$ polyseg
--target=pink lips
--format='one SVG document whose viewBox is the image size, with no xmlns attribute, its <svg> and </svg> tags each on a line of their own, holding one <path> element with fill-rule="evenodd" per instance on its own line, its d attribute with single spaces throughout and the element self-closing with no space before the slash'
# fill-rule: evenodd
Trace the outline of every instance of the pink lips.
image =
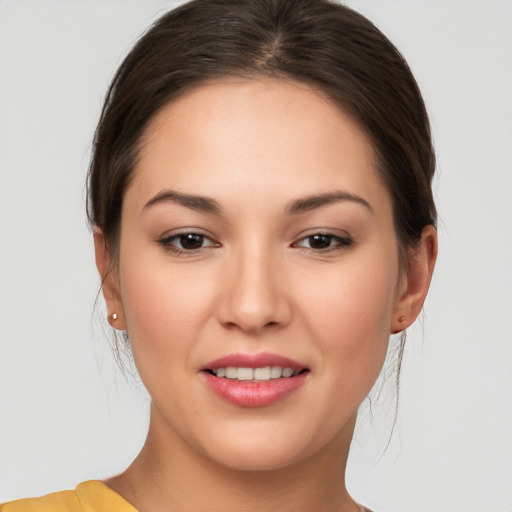
<svg viewBox="0 0 512 512">
<path fill-rule="evenodd" d="M 214 369 L 222 367 L 240 367 L 255 368 L 269 366 L 278 366 L 291 368 L 295 370 L 300 370 L 307 367 L 298 362 L 288 358 L 274 354 L 268 353 L 262 353 L 257 355 L 237 354 L 233 354 L 225 356 L 210 362 L 202 368 L 203 370 Z"/>
<path fill-rule="evenodd" d="M 234 405 L 251 408 L 268 406 L 284 398 L 305 383 L 309 373 L 305 371 L 295 376 L 278 378 L 267 381 L 241 381 L 216 376 L 210 372 L 214 369 L 231 367 L 258 368 L 277 366 L 284 368 L 291 368 L 295 371 L 307 370 L 306 366 L 288 358 L 273 354 L 264 353 L 256 355 L 234 354 L 223 357 L 210 362 L 201 369 L 206 383 L 211 390 L 222 399 Z"/>
</svg>

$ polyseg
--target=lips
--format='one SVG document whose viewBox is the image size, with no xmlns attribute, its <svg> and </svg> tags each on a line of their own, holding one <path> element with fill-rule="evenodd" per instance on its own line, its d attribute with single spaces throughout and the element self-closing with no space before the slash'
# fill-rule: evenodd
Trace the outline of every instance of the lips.
<svg viewBox="0 0 512 512">
<path fill-rule="evenodd" d="M 274 354 L 265 353 L 256 355 L 234 354 L 223 357 L 210 362 L 200 370 L 208 387 L 218 396 L 231 404 L 242 407 L 262 407 L 270 405 L 286 397 L 305 383 L 309 374 L 309 369 L 304 365 L 291 359 Z"/>
<path fill-rule="evenodd" d="M 257 368 L 269 366 L 275 366 L 288 367 L 294 370 L 299 370 L 306 369 L 306 366 L 292 359 L 279 355 L 268 353 L 263 353 L 254 355 L 242 354 L 233 354 L 222 357 L 208 363 L 201 368 L 203 370 L 211 370 L 223 367 L 240 367 Z"/>
</svg>

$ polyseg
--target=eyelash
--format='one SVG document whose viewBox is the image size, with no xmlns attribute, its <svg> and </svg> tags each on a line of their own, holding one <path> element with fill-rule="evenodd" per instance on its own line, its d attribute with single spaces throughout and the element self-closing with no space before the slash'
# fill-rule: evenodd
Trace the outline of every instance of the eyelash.
<svg viewBox="0 0 512 512">
<path fill-rule="evenodd" d="M 185 232 L 177 233 L 163 238 L 158 241 L 159 244 L 164 247 L 164 249 L 175 254 L 188 255 L 198 254 L 198 252 L 211 247 L 215 248 L 220 246 L 220 244 L 216 243 L 207 235 L 199 232 L 191 231 L 187 231 Z M 183 248 L 183 242 L 186 237 L 200 237 L 204 241 L 210 241 L 208 245 L 190 249 Z M 182 246 L 181 248 L 175 245 L 177 240 Z"/>
<path fill-rule="evenodd" d="M 342 250 L 350 248 L 354 243 L 353 239 L 348 236 L 343 237 L 329 233 L 317 232 L 302 238 L 297 242 L 294 243 L 293 246 L 316 253 L 328 253 Z M 328 239 L 329 247 L 319 248 L 311 247 L 311 240 L 323 238 Z M 305 241 L 309 241 L 310 247 L 306 247 L 300 244 Z M 332 246 L 330 242 L 334 242 Z"/>
<path fill-rule="evenodd" d="M 208 249 L 220 247 L 220 244 L 214 241 L 207 235 L 199 232 L 191 231 L 187 231 L 167 236 L 157 241 L 166 250 L 175 254 L 182 255 L 193 255 Z M 343 237 L 329 233 L 317 232 L 304 237 L 293 243 L 292 247 L 315 253 L 328 253 L 342 250 L 350 248 L 354 243 L 353 239 L 347 236 Z M 186 237 L 197 237 L 201 239 L 201 247 L 193 248 L 183 248 L 183 242 Z M 318 242 L 322 238 L 326 239 L 328 247 L 310 247 L 314 239 Z M 309 247 L 301 244 L 306 241 L 309 241 Z M 203 246 L 204 241 L 208 241 L 209 245 Z M 176 242 L 180 243 L 181 247 L 176 247 Z"/>
</svg>

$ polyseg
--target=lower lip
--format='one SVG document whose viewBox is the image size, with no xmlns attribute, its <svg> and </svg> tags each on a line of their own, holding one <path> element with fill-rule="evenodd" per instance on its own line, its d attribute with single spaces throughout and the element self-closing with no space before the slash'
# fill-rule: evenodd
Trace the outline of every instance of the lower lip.
<svg viewBox="0 0 512 512">
<path fill-rule="evenodd" d="M 283 399 L 305 383 L 309 372 L 304 372 L 296 376 L 285 378 L 274 379 L 267 381 L 256 382 L 252 381 L 239 381 L 234 379 L 220 378 L 208 372 L 202 372 L 207 384 L 212 391 L 227 402 L 241 407 L 252 408 L 268 406 Z"/>
</svg>

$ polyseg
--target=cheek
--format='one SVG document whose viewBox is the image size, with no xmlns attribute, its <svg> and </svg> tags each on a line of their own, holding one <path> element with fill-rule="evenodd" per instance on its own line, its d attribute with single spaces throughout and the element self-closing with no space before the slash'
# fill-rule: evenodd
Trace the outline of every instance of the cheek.
<svg viewBox="0 0 512 512">
<path fill-rule="evenodd" d="M 389 257 L 376 257 L 361 259 L 323 277 L 310 284 L 303 292 L 304 302 L 302 306 L 308 329 L 321 346 L 321 369 L 326 378 L 331 378 L 341 389 L 360 388 L 361 400 L 368 393 L 380 371 L 386 355 L 389 338 L 391 316 L 395 301 L 395 292 L 399 269 L 391 251 Z"/>
<path fill-rule="evenodd" d="M 318 319 L 318 329 L 332 325 L 334 331 L 338 331 L 341 336 L 352 334 L 362 334 L 368 329 L 380 327 L 386 329 L 389 335 L 389 320 L 394 304 L 395 291 L 398 278 L 398 271 L 393 263 L 386 265 L 380 264 L 377 258 L 354 261 L 351 265 L 342 266 L 329 271 L 324 275 L 318 274 L 315 280 L 307 282 L 304 290 L 300 294 L 308 301 L 308 309 L 314 312 L 314 317 Z"/>
<path fill-rule="evenodd" d="M 157 368 L 168 371 L 172 363 L 184 359 L 194 346 L 194 341 L 203 329 L 211 310 L 211 296 L 214 291 L 212 279 L 200 271 L 193 276 L 189 275 L 183 266 L 169 265 L 165 257 L 153 257 L 129 249 L 124 252 L 129 256 L 121 263 L 120 272 L 122 301 L 127 323 L 127 329 L 134 357 L 143 379 L 145 374 L 150 374 Z"/>
</svg>

